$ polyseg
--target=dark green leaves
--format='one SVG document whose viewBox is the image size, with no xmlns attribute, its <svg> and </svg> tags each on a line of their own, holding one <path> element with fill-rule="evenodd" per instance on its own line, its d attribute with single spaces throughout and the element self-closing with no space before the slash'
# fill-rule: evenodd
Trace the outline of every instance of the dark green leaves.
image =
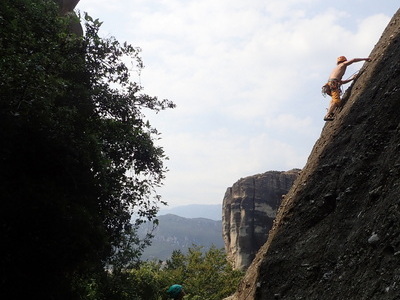
<svg viewBox="0 0 400 300">
<path fill-rule="evenodd" d="M 139 241 L 131 224 L 132 212 L 136 212 L 139 218 L 153 220 L 161 200 L 155 189 L 161 185 L 166 171 L 163 162 L 166 158 L 162 148 L 153 144 L 159 133 L 145 120 L 144 109 L 159 110 L 175 107 L 172 102 L 141 94 L 141 87 L 131 80 L 131 64 L 139 71 L 144 67 L 139 55 L 140 49 L 124 43 L 98 36 L 100 21 L 85 15 L 86 33 L 84 37 L 70 33 L 71 17 L 59 17 L 59 8 L 53 0 L 1 0 L 0 11 L 0 138 L 2 144 L 0 151 L 1 166 L 0 173 L 0 225 L 5 250 L 2 254 L 4 268 L 1 283 L 20 296 L 34 296 L 44 299 L 85 299 L 84 284 L 102 276 L 103 268 L 112 257 L 114 266 L 124 266 L 137 259 L 147 241 Z M 25 289 L 18 289 L 22 281 Z"/>
</svg>

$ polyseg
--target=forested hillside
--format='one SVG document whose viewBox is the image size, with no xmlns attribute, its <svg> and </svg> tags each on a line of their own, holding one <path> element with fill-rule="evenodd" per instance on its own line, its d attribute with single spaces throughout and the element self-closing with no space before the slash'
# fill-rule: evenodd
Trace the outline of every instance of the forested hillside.
<svg viewBox="0 0 400 300">
<path fill-rule="evenodd" d="M 142 255 L 142 260 L 165 260 L 170 258 L 174 250 L 178 250 L 183 253 L 187 253 L 190 247 L 197 246 L 201 247 L 202 252 L 206 252 L 213 246 L 219 249 L 224 249 L 224 244 L 222 234 L 222 221 L 216 221 L 204 218 L 185 218 L 172 214 L 168 214 L 157 217 L 159 226 L 152 232 L 154 236 L 151 241 L 151 245 L 145 248 Z M 144 224 L 140 227 L 140 231 L 143 236 L 150 228 Z"/>
</svg>

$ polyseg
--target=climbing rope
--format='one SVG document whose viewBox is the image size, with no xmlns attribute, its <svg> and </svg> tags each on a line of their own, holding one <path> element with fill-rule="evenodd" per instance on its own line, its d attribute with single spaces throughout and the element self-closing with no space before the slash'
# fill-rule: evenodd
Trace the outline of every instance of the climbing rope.
<svg viewBox="0 0 400 300">
<path fill-rule="evenodd" d="M 330 97 L 330 87 L 328 83 L 327 83 L 322 87 L 321 94 L 324 96 L 322 97 L 326 97 L 328 94 Z M 344 80 L 345 81 L 350 80 L 351 78 L 355 79 L 356 75 L 357 74 L 361 71 L 359 70 L 358 70 L 351 75 L 351 76 Z M 340 92 L 340 94 L 343 94 L 344 92 L 342 83 L 339 88 Z"/>
<path fill-rule="evenodd" d="M 352 78 L 357 76 L 354 76 L 360 72 L 360 70 L 358 70 L 351 75 L 351 76 L 346 79 L 346 80 L 350 80 Z"/>
</svg>

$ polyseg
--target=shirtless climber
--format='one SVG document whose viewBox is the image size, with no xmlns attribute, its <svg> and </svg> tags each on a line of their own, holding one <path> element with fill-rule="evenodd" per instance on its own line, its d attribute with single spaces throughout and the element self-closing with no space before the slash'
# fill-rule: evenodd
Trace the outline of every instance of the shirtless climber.
<svg viewBox="0 0 400 300">
<path fill-rule="evenodd" d="M 366 61 L 371 61 L 371 58 L 356 58 L 349 60 L 344 56 L 337 57 L 337 65 L 332 71 L 329 78 L 328 83 L 331 91 L 331 95 L 332 99 L 331 98 L 330 106 L 326 115 L 324 118 L 325 121 L 329 121 L 333 120 L 334 112 L 336 108 L 340 106 L 341 101 L 340 94 L 340 86 L 351 81 L 355 79 L 355 76 L 351 77 L 352 78 L 345 80 L 341 80 L 346 70 L 347 66 L 348 66 L 355 62 Z"/>
</svg>

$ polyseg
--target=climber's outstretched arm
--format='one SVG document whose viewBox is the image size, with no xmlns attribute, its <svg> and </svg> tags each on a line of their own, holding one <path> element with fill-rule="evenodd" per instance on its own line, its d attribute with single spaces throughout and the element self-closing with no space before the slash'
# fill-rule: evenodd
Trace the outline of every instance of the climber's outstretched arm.
<svg viewBox="0 0 400 300">
<path fill-rule="evenodd" d="M 369 58 L 354 58 L 350 60 L 344 62 L 343 64 L 347 66 L 352 64 L 353 63 L 362 61 L 366 61 L 370 62 L 371 60 L 371 58 L 367 57 Z"/>
</svg>

